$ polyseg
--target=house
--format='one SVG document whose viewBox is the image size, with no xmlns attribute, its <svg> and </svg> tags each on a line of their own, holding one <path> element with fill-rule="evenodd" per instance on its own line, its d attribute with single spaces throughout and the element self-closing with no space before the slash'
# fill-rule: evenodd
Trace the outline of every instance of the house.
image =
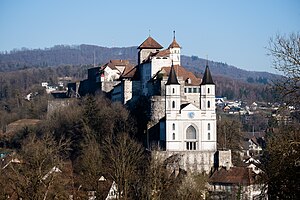
<svg viewBox="0 0 300 200">
<path fill-rule="evenodd" d="M 243 149 L 244 155 L 248 157 L 251 156 L 257 156 L 261 155 L 263 150 L 266 146 L 266 142 L 264 138 L 265 133 L 263 132 L 248 132 L 250 133 L 245 133 L 244 140 L 242 147 Z"/>
<path fill-rule="evenodd" d="M 98 183 L 98 188 L 100 192 L 101 190 L 101 194 L 96 194 L 98 200 L 99 199 L 112 200 L 117 199 L 118 195 L 117 185 L 114 180 L 106 179 L 103 175 L 99 178 Z"/>
<path fill-rule="evenodd" d="M 258 183 L 257 181 L 259 177 L 256 173 L 253 172 L 251 168 L 243 167 L 224 167 L 217 170 L 210 176 L 209 181 L 209 191 L 211 199 L 246 199 L 244 200 L 252 199 L 267 199 L 266 191 L 264 191 L 264 185 Z"/>
</svg>

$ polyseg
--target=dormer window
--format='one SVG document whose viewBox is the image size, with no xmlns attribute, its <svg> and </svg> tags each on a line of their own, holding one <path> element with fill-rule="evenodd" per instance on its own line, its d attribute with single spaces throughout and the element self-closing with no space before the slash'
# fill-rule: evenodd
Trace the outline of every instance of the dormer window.
<svg viewBox="0 0 300 200">
<path fill-rule="evenodd" d="M 189 78 L 187 78 L 186 81 L 187 84 L 191 84 L 191 79 Z"/>
</svg>

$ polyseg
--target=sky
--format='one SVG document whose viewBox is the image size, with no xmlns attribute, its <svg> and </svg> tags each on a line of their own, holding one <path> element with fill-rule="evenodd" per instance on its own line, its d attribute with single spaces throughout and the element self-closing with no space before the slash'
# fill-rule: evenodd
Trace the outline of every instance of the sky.
<svg viewBox="0 0 300 200">
<path fill-rule="evenodd" d="M 25 47 L 31 49 L 51 47 L 60 44 L 73 45 L 90 44 L 108 47 L 121 47 L 138 46 L 150 35 L 166 49 L 173 39 L 173 31 L 176 30 L 176 40 L 181 46 L 183 55 L 192 56 L 192 55 L 211 60 L 226 63 L 250 71 L 266 71 L 276 73 L 271 64 L 271 57 L 267 56 L 267 48 L 270 38 L 277 34 L 286 35 L 300 31 L 300 0 L 294 0 L 187 0 L 64 0 L 0 0 L 0 51 L 8 51 Z"/>
</svg>

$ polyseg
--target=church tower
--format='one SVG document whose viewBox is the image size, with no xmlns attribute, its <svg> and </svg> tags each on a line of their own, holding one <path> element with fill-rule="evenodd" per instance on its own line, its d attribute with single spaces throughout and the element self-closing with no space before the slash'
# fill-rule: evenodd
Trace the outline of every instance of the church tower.
<svg viewBox="0 0 300 200">
<path fill-rule="evenodd" d="M 212 78 L 208 65 L 207 64 L 203 77 L 202 81 L 200 85 L 200 109 L 203 116 L 202 126 L 201 130 L 202 140 L 201 142 L 202 150 L 215 151 L 216 149 L 216 142 L 217 138 L 216 131 L 216 127 L 215 94 L 215 85 Z"/>
<path fill-rule="evenodd" d="M 172 64 L 167 82 L 165 86 L 166 88 L 166 114 L 175 114 L 179 113 L 181 102 L 180 89 L 180 85 L 178 81 L 176 73 L 174 67 L 174 65 Z"/>
<path fill-rule="evenodd" d="M 172 64 L 167 82 L 165 86 L 166 88 L 165 101 L 166 120 L 165 128 L 166 138 L 165 137 L 166 143 L 166 149 L 178 149 L 180 144 L 179 139 L 178 141 L 179 133 L 177 119 L 180 112 L 181 100 L 180 91 L 180 87 L 174 67 L 174 65 Z"/>
<path fill-rule="evenodd" d="M 179 44 L 177 42 L 175 38 L 175 31 L 172 33 L 174 34 L 172 43 L 170 44 L 168 48 L 170 51 L 170 58 L 173 62 L 174 65 L 180 65 L 180 52 L 181 48 Z"/>
</svg>

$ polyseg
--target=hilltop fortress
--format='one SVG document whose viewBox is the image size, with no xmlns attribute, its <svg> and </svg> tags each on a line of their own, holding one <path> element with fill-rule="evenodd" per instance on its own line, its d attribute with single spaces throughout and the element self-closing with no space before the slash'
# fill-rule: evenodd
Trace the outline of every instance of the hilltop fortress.
<svg viewBox="0 0 300 200">
<path fill-rule="evenodd" d="M 202 79 L 198 78 L 192 73 L 188 71 L 180 63 L 181 47 L 176 40 L 175 35 L 170 45 L 165 49 L 156 41 L 150 35 L 138 48 L 138 63 L 135 67 L 126 60 L 111 60 L 102 66 L 89 69 L 88 75 L 89 79 L 79 85 L 78 87 L 78 83 L 68 88 L 70 92 L 79 93 L 84 91 L 91 92 L 95 91 L 99 85 L 102 91 L 108 93 L 112 101 L 119 101 L 125 104 L 134 104 L 140 97 L 144 97 L 148 100 L 150 109 L 149 113 L 150 121 L 147 127 L 148 139 L 147 144 L 155 143 L 159 148 L 161 154 L 177 163 L 179 167 L 189 171 L 204 171 L 209 172 L 213 166 L 219 165 L 228 166 L 232 166 L 230 152 L 217 152 L 217 137 L 215 99 L 215 85 L 208 66 L 207 65 Z"/>
</svg>

